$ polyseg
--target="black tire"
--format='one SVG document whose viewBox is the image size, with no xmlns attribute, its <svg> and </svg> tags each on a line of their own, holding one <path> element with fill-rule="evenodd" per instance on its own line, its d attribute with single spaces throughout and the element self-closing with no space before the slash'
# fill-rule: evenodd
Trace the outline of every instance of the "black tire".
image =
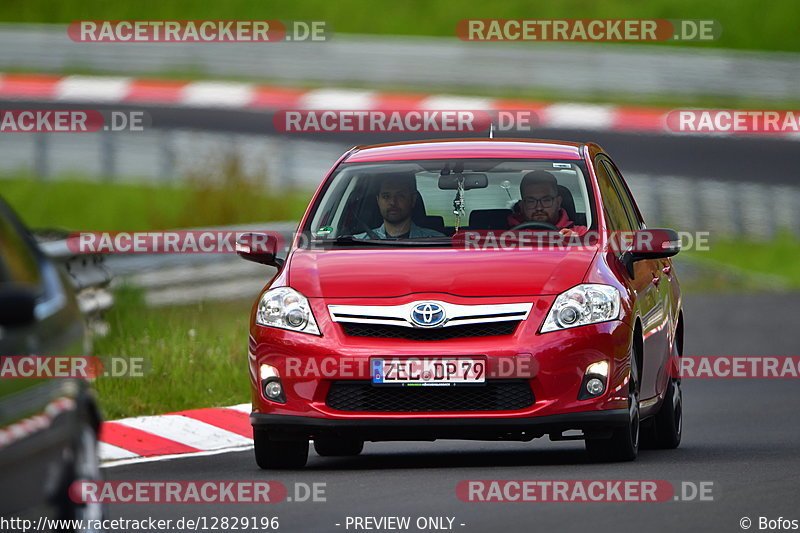
<svg viewBox="0 0 800 533">
<path fill-rule="evenodd" d="M 628 400 L 629 423 L 623 427 L 614 428 L 611 438 L 599 439 L 586 439 L 585 444 L 587 452 L 591 460 L 601 462 L 618 462 L 635 460 L 638 454 L 640 429 L 639 406 L 639 379 L 637 362 L 634 354 L 632 352 Z"/>
<path fill-rule="evenodd" d="M 76 439 L 71 453 L 72 457 L 68 468 L 67 483 L 65 490 L 65 498 L 61 513 L 61 518 L 70 521 L 75 521 L 84 525 L 105 519 L 108 515 L 107 505 L 102 503 L 79 503 L 74 501 L 69 497 L 70 487 L 77 482 L 99 482 L 103 481 L 97 449 L 98 441 L 97 431 L 94 425 L 89 422 L 89 416 L 84 416 L 81 421 Z M 71 533 L 98 533 L 92 528 L 62 530 Z"/>
<path fill-rule="evenodd" d="M 662 449 L 673 449 L 678 447 L 681 441 L 682 433 L 682 393 L 679 381 L 671 378 L 661 407 L 654 419 L 654 447 Z"/>
<path fill-rule="evenodd" d="M 324 438 L 314 438 L 314 448 L 317 454 L 324 457 L 349 456 L 356 456 L 360 454 L 363 449 L 364 441 L 352 439 Z"/>
<path fill-rule="evenodd" d="M 269 435 L 267 431 L 254 429 L 254 452 L 257 465 L 262 469 L 295 469 L 304 467 L 307 462 L 309 446 L 308 440 L 292 440 L 288 441 L 276 440 L 270 440 Z"/>
</svg>

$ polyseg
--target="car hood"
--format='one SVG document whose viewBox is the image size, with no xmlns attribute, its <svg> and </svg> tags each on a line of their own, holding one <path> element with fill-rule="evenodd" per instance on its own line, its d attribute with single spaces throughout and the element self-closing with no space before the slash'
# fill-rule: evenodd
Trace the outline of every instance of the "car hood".
<svg viewBox="0 0 800 533">
<path fill-rule="evenodd" d="M 295 250 L 290 259 L 288 277 L 289 285 L 308 297 L 343 298 L 372 297 L 393 297 L 422 292 L 439 292 L 462 296 L 505 296 L 557 294 L 582 282 L 597 249 L 576 247 L 527 251 L 492 250 L 468 251 L 448 249 L 339 249 L 319 251 Z"/>
</svg>

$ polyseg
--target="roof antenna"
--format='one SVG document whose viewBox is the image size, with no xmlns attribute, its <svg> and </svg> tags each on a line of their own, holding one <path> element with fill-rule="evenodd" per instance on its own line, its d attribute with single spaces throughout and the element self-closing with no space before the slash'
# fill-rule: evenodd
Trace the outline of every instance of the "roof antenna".
<svg viewBox="0 0 800 533">
<path fill-rule="evenodd" d="M 493 139 L 493 122 L 490 122 L 490 128 L 489 135 L 489 139 Z"/>
</svg>

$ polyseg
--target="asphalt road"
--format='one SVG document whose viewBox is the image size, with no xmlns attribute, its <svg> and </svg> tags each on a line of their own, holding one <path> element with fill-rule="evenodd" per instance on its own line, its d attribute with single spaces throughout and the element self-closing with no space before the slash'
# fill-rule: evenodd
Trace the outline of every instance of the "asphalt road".
<svg viewBox="0 0 800 533">
<path fill-rule="evenodd" d="M 580 442 L 553 443 L 542 439 L 529 443 L 491 443 L 443 440 L 433 443 L 368 443 L 362 455 L 355 458 L 321 458 L 312 453 L 305 471 L 262 472 L 255 466 L 251 451 L 115 467 L 105 470 L 108 480 L 278 480 L 292 491 L 296 483 L 326 483 L 326 502 L 287 502 L 257 506 L 244 504 L 212 505 L 115 505 L 110 508 L 112 517 L 159 518 L 245 516 L 278 516 L 281 531 L 346 531 L 346 516 L 411 516 L 412 532 L 417 517 L 438 516 L 455 517 L 453 530 L 466 532 L 509 531 L 585 532 L 627 531 L 741 531 L 740 518 L 749 517 L 757 531 L 759 517 L 800 519 L 796 496 L 800 493 L 800 454 L 796 453 L 800 438 L 800 389 L 797 380 L 684 380 L 684 437 L 680 449 L 668 451 L 641 451 L 637 462 L 610 464 L 590 463 Z M 791 294 L 727 295 L 687 295 L 685 305 L 687 320 L 686 354 L 693 355 L 798 355 L 793 329 L 800 321 L 800 296 Z M 454 490 L 459 481 L 473 479 L 606 479 L 667 480 L 673 484 L 711 482 L 712 501 L 671 501 L 659 503 L 471 503 L 459 501 Z"/>
<path fill-rule="evenodd" d="M 778 184 L 796 184 L 798 179 L 797 164 L 798 141 L 743 136 L 739 137 L 677 135 L 666 135 L 631 132 L 592 131 L 571 129 L 542 128 L 513 136 L 521 137 L 598 143 L 606 149 L 623 171 L 632 173 Z M 99 110 L 146 111 L 151 120 L 147 128 L 194 128 L 211 131 L 288 136 L 275 130 L 272 113 L 251 110 L 207 109 L 137 105 L 101 104 L 93 102 L 90 108 Z M 420 135 L 413 133 L 366 133 L 310 134 L 296 134 L 297 138 L 339 142 L 352 145 L 391 142 L 420 139 Z M 48 103 L 20 100 L 0 100 L 0 109 L 86 109 L 88 104 L 66 102 Z M 474 137 L 474 134 L 426 134 L 424 138 Z"/>
</svg>

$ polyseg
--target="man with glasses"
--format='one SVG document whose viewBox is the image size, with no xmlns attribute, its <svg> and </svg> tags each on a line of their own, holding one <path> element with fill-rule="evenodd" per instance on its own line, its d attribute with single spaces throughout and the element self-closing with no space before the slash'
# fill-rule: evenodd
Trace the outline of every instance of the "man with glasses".
<svg viewBox="0 0 800 533">
<path fill-rule="evenodd" d="M 550 224 L 558 228 L 561 234 L 567 236 L 576 235 L 581 236 L 585 234 L 588 228 L 576 225 L 570 218 L 566 210 L 561 207 L 562 201 L 558 186 L 557 180 L 552 173 L 542 170 L 536 170 L 525 175 L 520 184 L 521 202 L 521 211 L 508 216 L 508 222 L 511 227 L 527 222 L 542 222 Z"/>
</svg>

